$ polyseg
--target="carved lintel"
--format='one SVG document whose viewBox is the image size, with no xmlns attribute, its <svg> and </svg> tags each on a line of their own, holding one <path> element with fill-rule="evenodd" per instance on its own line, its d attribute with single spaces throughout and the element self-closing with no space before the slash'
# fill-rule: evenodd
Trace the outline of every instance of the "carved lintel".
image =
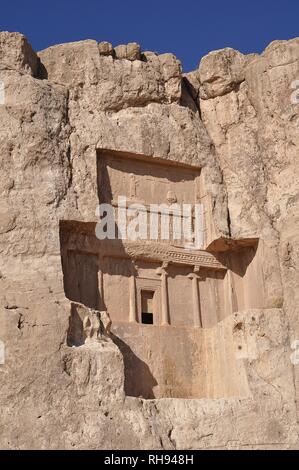
<svg viewBox="0 0 299 470">
<path fill-rule="evenodd" d="M 95 227 L 95 223 L 83 223 L 78 227 L 77 231 L 71 232 L 74 227 L 71 223 L 66 224 L 68 239 L 68 250 L 78 250 L 79 245 L 82 251 L 86 251 L 92 253 L 105 253 L 105 256 L 127 257 L 136 260 L 149 260 L 157 262 L 161 262 L 167 260 L 174 264 L 193 265 L 199 265 L 204 268 L 215 270 L 227 270 L 227 266 L 223 264 L 210 252 L 203 250 L 192 250 L 181 247 L 170 246 L 165 243 L 150 241 L 136 242 L 125 240 L 98 240 L 94 235 Z M 83 238 L 84 233 L 89 235 L 85 241 Z"/>
<path fill-rule="evenodd" d="M 123 247 L 128 255 L 133 257 L 136 259 L 148 259 L 160 261 L 166 260 L 173 263 L 179 264 L 196 265 L 210 269 L 220 269 L 226 270 L 226 267 L 216 259 L 214 255 L 203 250 L 195 251 L 187 250 L 183 248 L 170 248 L 169 246 L 158 243 L 145 243 L 131 242 L 123 241 Z"/>
</svg>

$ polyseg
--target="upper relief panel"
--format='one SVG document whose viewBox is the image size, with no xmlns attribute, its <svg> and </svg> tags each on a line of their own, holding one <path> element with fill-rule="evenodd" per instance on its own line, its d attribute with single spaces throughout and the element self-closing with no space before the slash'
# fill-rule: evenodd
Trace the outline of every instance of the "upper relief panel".
<svg viewBox="0 0 299 470">
<path fill-rule="evenodd" d="M 182 204 L 193 204 L 200 198 L 199 185 L 199 181 L 200 169 L 175 165 L 165 162 L 154 162 L 145 158 L 125 158 L 117 154 L 101 152 L 99 152 L 98 165 L 99 165 L 98 178 L 98 184 L 100 192 L 100 202 L 117 204 L 117 196 L 125 196 L 130 203 L 141 203 L 145 205 L 166 203 L 171 204 L 175 203 Z"/>
<path fill-rule="evenodd" d="M 97 159 L 99 200 L 100 204 L 111 204 L 119 213 L 121 204 L 125 204 L 127 208 L 141 207 L 141 212 L 146 218 L 148 226 L 146 230 L 149 232 L 149 227 L 157 224 L 157 234 L 152 239 L 167 240 L 169 232 L 172 240 L 181 240 L 183 224 L 190 224 L 190 233 L 194 231 L 195 221 L 194 213 L 195 205 L 200 203 L 201 196 L 200 191 L 200 168 L 177 164 L 160 160 L 155 160 L 136 155 L 110 151 L 99 151 Z M 187 211 L 190 210 L 190 217 L 188 220 Z M 165 219 L 159 221 L 161 217 Z"/>
</svg>

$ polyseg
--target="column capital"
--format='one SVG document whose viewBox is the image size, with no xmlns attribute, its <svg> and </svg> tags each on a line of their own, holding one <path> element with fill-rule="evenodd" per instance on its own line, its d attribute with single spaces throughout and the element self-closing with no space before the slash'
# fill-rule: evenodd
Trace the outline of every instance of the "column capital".
<svg viewBox="0 0 299 470">
<path fill-rule="evenodd" d="M 194 265 L 193 270 L 194 273 L 198 275 L 199 275 L 199 274 L 201 270 L 201 266 L 199 265 Z"/>
<path fill-rule="evenodd" d="M 168 274 L 167 271 L 168 265 L 169 267 L 169 262 L 165 261 L 164 261 L 161 266 L 156 269 L 156 274 L 159 275 L 164 275 L 162 274 L 166 275 Z"/>
<path fill-rule="evenodd" d="M 134 275 L 135 275 L 138 270 L 138 260 L 135 258 L 131 258 L 131 274 Z"/>
<path fill-rule="evenodd" d="M 191 279 L 195 279 L 193 278 L 199 279 L 201 278 L 200 273 L 200 266 L 194 266 L 192 272 L 188 274 L 188 278 Z"/>
<path fill-rule="evenodd" d="M 187 275 L 188 279 L 192 279 L 191 280 L 195 278 L 197 279 L 199 277 L 196 273 L 192 272 L 193 273 L 190 273 Z"/>
<path fill-rule="evenodd" d="M 195 265 L 193 268 L 193 272 L 189 273 L 188 276 L 189 279 L 197 278 L 200 281 L 204 281 L 206 280 L 206 276 L 203 274 L 201 266 Z"/>
</svg>

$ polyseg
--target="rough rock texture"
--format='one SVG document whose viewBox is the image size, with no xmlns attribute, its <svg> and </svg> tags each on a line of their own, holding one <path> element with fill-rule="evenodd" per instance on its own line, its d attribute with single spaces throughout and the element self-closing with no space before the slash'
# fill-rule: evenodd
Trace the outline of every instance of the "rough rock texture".
<svg viewBox="0 0 299 470">
<path fill-rule="evenodd" d="M 5 84 L 5 104 L 0 106 L 0 159 L 1 163 L 0 242 L 0 339 L 5 343 L 5 364 L 0 366 L 0 448 L 30 448 L 109 448 L 182 449 L 217 448 L 298 448 L 299 366 L 290 363 L 291 343 L 299 337 L 299 306 L 298 172 L 296 162 L 299 144 L 299 106 L 291 101 L 291 83 L 299 77 L 299 39 L 272 42 L 262 55 L 244 55 L 231 49 L 216 51 L 205 56 L 196 71 L 183 75 L 179 61 L 171 54 L 141 53 L 137 44 L 116 47 L 91 40 L 51 47 L 37 55 L 20 33 L 0 33 L 0 80 Z M 117 150 L 196 164 L 202 167 L 206 190 L 212 201 L 211 209 L 217 235 L 226 238 L 260 237 L 259 247 L 264 265 L 268 304 L 266 309 L 243 311 L 225 319 L 214 328 L 204 330 L 204 345 L 216 353 L 212 366 L 220 381 L 222 372 L 219 350 L 225 338 L 234 352 L 247 385 L 242 396 L 231 396 L 224 390 L 222 396 L 197 400 L 175 399 L 144 400 L 125 396 L 123 362 L 121 352 L 110 339 L 74 348 L 66 346 L 72 305 L 64 295 L 60 253 L 59 220 L 92 221 L 97 203 L 96 148 Z M 238 382 L 238 374 L 231 379 Z"/>
<path fill-rule="evenodd" d="M 201 61 L 197 75 L 200 84 L 200 105 L 202 120 L 215 145 L 227 190 L 231 236 L 238 238 L 249 233 L 256 233 L 263 241 L 265 253 L 265 263 L 271 283 L 273 303 L 281 304 L 289 323 L 291 342 L 299 337 L 298 298 L 298 260 L 299 241 L 297 232 L 299 211 L 298 188 L 298 164 L 297 160 L 299 140 L 298 125 L 298 105 L 291 101 L 292 90 L 291 84 L 299 75 L 299 39 L 288 41 L 273 41 L 261 56 L 256 55 L 244 58 L 228 49 L 209 54 Z M 294 370 L 297 394 L 298 394 L 298 365 Z M 225 70 L 229 71 L 223 80 Z"/>
</svg>

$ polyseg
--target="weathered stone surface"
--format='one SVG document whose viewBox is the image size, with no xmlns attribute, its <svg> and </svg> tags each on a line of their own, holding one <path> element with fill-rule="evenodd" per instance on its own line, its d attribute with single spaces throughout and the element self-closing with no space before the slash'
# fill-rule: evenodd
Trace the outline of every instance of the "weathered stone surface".
<svg viewBox="0 0 299 470">
<path fill-rule="evenodd" d="M 5 84 L 5 104 L 0 106 L 0 154 L 1 166 L 0 189 L 0 339 L 5 345 L 5 363 L 0 366 L 0 447 L 6 449 L 45 448 L 68 449 L 118 449 L 298 448 L 299 366 L 290 361 L 292 342 L 299 338 L 299 320 L 298 163 L 298 104 L 292 100 L 292 82 L 299 79 L 299 40 L 275 41 L 260 55 L 244 55 L 231 49 L 212 52 L 202 59 L 199 69 L 183 76 L 179 62 L 172 54 L 141 53 L 135 44 L 117 48 L 115 58 L 111 45 L 90 40 L 55 46 L 39 53 L 42 66 L 24 37 L 16 33 L 0 33 L 0 80 Z M 232 278 L 249 286 L 239 295 L 235 312 L 191 334 L 193 343 L 186 348 L 200 371 L 204 363 L 198 361 L 203 347 L 209 361 L 205 367 L 205 379 L 196 390 L 198 398 L 144 399 L 126 395 L 124 356 L 119 345 L 106 334 L 97 336 L 98 341 L 69 345 L 73 309 L 71 302 L 65 296 L 61 258 L 62 221 L 73 221 L 79 224 L 93 221 L 98 198 L 96 157 L 98 149 L 103 149 L 199 166 L 206 196 L 209 200 L 213 237 L 222 240 L 260 239 L 255 256 L 245 273 L 238 266 L 239 251 L 231 256 Z M 258 295 L 254 282 L 262 272 L 263 306 L 248 308 Z M 137 340 L 130 343 L 134 350 L 144 354 L 138 334 Z M 108 317 L 103 313 L 102 328 L 110 328 Z M 115 324 L 112 328 L 112 338 L 123 326 Z M 161 335 L 157 341 L 163 347 L 166 335 Z M 139 332 L 139 324 L 130 327 Z"/>
<path fill-rule="evenodd" d="M 244 79 L 244 75 L 245 57 L 240 53 L 230 48 L 211 52 L 201 60 L 199 68 L 199 79 L 201 83 L 201 88 L 200 93 L 202 99 L 214 98 L 228 93 L 238 86 Z"/>
<path fill-rule="evenodd" d="M 155 57 L 156 61 L 140 61 L 132 58 L 133 64 L 129 61 L 122 61 L 100 55 L 98 44 L 91 40 L 50 47 L 39 54 L 46 69 L 50 80 L 67 86 L 76 87 L 74 99 L 81 101 L 82 93 L 88 92 L 99 96 L 94 104 L 95 110 L 115 111 L 130 106 L 143 106 L 151 102 L 178 102 L 180 98 L 181 64 L 172 54 L 163 54 Z M 133 57 L 139 49 L 135 43 L 127 45 L 117 46 L 115 50 L 117 58 Z"/>
<path fill-rule="evenodd" d="M 0 70 L 15 70 L 35 76 L 38 72 L 39 62 L 37 55 L 23 34 L 18 33 L 0 32 Z"/>
<path fill-rule="evenodd" d="M 100 55 L 108 56 L 109 55 L 113 55 L 113 48 L 111 44 L 111 43 L 104 41 L 99 43 L 99 49 Z"/>
<path fill-rule="evenodd" d="M 298 297 L 294 287 L 298 282 L 298 242 L 295 233 L 298 222 L 298 167 L 295 156 L 298 148 L 298 104 L 292 102 L 292 83 L 299 77 L 298 46 L 298 38 L 290 41 L 273 41 L 262 55 L 250 57 L 245 68 L 244 76 L 245 80 L 236 88 L 224 95 L 222 89 L 200 102 L 202 117 L 210 136 L 214 142 L 227 187 L 232 237 L 254 231 L 263 239 L 266 277 L 272 299 L 281 299 L 290 322 L 291 333 L 290 342 L 298 337 Z M 226 60 L 227 50 L 217 53 L 223 56 L 221 63 Z M 298 393 L 298 367 L 295 367 L 296 380 Z M 214 73 L 212 68 L 210 72 L 205 70 L 205 76 L 209 77 Z M 229 76 L 230 83 L 237 82 Z"/>
<path fill-rule="evenodd" d="M 135 60 L 139 60 L 141 57 L 140 48 L 139 44 L 135 43 L 129 43 L 126 45 L 120 45 L 115 47 L 115 54 L 117 59 L 125 59 L 133 61 Z"/>
</svg>

